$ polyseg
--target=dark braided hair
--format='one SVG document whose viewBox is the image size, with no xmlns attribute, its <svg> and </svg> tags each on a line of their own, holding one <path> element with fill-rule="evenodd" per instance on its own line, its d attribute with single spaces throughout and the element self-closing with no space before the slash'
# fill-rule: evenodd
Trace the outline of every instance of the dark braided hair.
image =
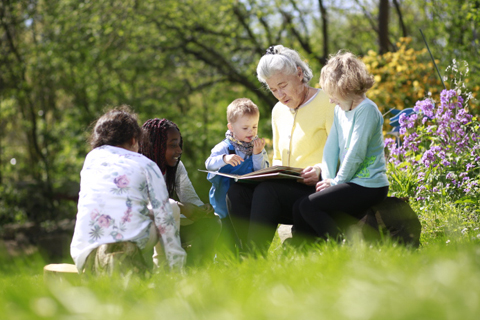
<svg viewBox="0 0 480 320">
<path fill-rule="evenodd" d="M 126 105 L 121 105 L 108 111 L 96 121 L 89 140 L 92 149 L 105 145 L 118 146 L 122 146 L 126 143 L 130 142 L 133 137 L 138 141 L 139 145 L 141 144 L 142 136 L 142 131 L 137 121 L 137 115 L 133 113 L 130 107 Z"/>
<path fill-rule="evenodd" d="M 176 194 L 175 187 L 175 181 L 177 168 L 179 162 L 173 167 L 167 165 L 165 157 L 167 145 L 168 133 L 167 133 L 170 128 L 175 128 L 180 133 L 180 131 L 177 125 L 168 119 L 160 119 L 156 118 L 154 119 L 150 119 L 145 122 L 142 127 L 143 128 L 145 137 L 140 145 L 139 152 L 156 163 L 164 175 L 166 174 L 166 184 L 169 195 L 170 198 L 174 198 Z M 183 149 L 183 140 L 180 134 L 180 148 Z"/>
</svg>

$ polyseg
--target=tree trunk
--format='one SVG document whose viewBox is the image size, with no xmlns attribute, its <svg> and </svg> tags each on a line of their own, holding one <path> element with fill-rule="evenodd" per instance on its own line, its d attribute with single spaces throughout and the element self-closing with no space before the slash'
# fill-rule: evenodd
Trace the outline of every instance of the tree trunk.
<svg viewBox="0 0 480 320">
<path fill-rule="evenodd" d="M 380 0 L 379 3 L 378 28 L 379 30 L 378 34 L 379 36 L 379 53 L 382 54 L 388 52 L 389 48 L 388 28 L 389 16 L 389 0 Z"/>
<path fill-rule="evenodd" d="M 321 64 L 325 65 L 328 58 L 329 51 L 328 44 L 328 26 L 327 13 L 322 0 L 319 0 L 319 6 L 322 20 L 322 24 L 323 44 L 323 55 L 321 59 Z"/>
</svg>

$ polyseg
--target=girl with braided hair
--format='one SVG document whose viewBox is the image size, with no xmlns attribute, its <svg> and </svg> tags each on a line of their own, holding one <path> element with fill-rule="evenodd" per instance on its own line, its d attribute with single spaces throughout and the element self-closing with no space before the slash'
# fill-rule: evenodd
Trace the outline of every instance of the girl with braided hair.
<svg viewBox="0 0 480 320">
<path fill-rule="evenodd" d="M 221 231 L 221 223 L 219 218 L 215 215 L 211 206 L 202 202 L 196 193 L 184 165 L 180 159 L 183 147 L 183 140 L 177 125 L 168 119 L 160 119 L 156 118 L 147 120 L 143 125 L 145 137 L 140 145 L 140 153 L 144 155 L 156 163 L 164 176 L 169 194 L 171 206 L 177 218 L 177 222 L 180 227 L 180 237 L 182 241 L 182 245 L 188 249 L 187 260 L 187 265 L 196 265 L 213 260 L 215 243 Z M 154 260 L 157 265 L 159 260 L 158 255 L 164 250 L 157 246 L 154 255 Z"/>
</svg>

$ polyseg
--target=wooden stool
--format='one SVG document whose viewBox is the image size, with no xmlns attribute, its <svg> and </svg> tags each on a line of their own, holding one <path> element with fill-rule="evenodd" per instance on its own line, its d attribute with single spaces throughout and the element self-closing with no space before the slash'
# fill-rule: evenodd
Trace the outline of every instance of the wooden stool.
<svg viewBox="0 0 480 320">
<path fill-rule="evenodd" d="M 50 280 L 65 281 L 71 282 L 80 280 L 80 276 L 76 267 L 74 264 L 49 264 L 44 267 L 44 281 Z"/>
</svg>

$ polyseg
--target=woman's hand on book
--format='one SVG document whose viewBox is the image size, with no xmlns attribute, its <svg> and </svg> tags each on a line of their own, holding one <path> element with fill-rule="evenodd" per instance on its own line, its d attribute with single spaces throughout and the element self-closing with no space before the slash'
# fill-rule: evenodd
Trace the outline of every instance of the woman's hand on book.
<svg viewBox="0 0 480 320">
<path fill-rule="evenodd" d="M 319 174 L 317 173 L 317 169 L 314 168 L 316 167 L 310 166 L 304 169 L 301 174 L 301 177 L 303 177 L 303 180 L 299 180 L 302 182 L 307 185 L 314 186 L 319 180 Z"/>
</svg>

